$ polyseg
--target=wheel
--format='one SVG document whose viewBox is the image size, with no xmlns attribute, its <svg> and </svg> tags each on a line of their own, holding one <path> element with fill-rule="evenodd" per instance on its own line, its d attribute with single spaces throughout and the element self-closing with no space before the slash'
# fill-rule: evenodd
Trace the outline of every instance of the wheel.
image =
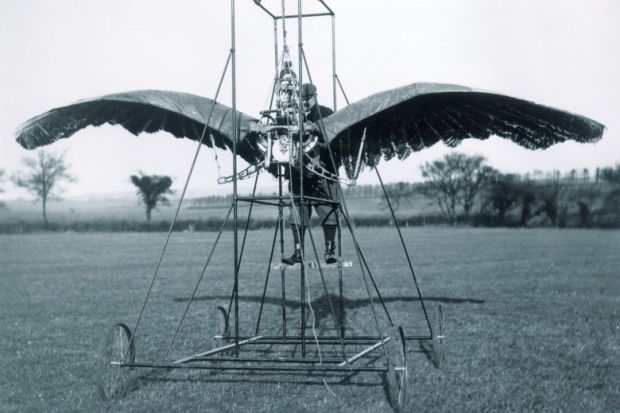
<svg viewBox="0 0 620 413">
<path fill-rule="evenodd" d="M 217 306 L 215 310 L 213 315 L 211 327 L 212 329 L 210 333 L 213 334 L 213 346 L 216 348 L 221 346 L 225 342 L 221 339 L 228 337 L 229 333 L 229 326 L 227 320 L 228 318 L 226 309 L 222 306 Z"/>
<path fill-rule="evenodd" d="M 433 330 L 432 344 L 434 357 L 435 367 L 439 368 L 443 365 L 444 359 L 444 342 L 445 338 L 444 333 L 444 323 L 442 307 L 441 305 L 437 305 L 437 312 Z"/>
<path fill-rule="evenodd" d="M 135 341 L 131 340 L 132 335 L 129 327 L 121 322 L 113 326 L 106 332 L 98 352 L 96 359 L 96 371 L 98 382 L 98 389 L 102 398 L 106 400 L 123 396 L 126 392 L 131 378 L 129 372 L 130 368 L 121 367 L 120 363 L 131 363 L 135 362 Z"/>
<path fill-rule="evenodd" d="M 228 315 L 226 309 L 222 306 L 218 306 L 216 309 L 216 333 L 223 337 L 228 337 L 229 333 Z"/>
<path fill-rule="evenodd" d="M 389 399 L 394 411 L 398 413 L 407 411 L 406 407 L 408 403 L 408 370 L 406 358 L 406 351 L 404 334 L 401 326 L 389 328 L 388 333 L 389 340 L 385 344 L 385 348 L 388 356 L 386 381 Z"/>
</svg>

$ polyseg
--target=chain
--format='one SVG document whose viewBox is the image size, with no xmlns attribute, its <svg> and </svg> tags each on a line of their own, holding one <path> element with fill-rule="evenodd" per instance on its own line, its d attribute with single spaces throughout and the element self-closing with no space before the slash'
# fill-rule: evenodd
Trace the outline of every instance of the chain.
<svg viewBox="0 0 620 413">
<path fill-rule="evenodd" d="M 259 172 L 263 169 L 264 165 L 264 161 L 262 161 L 257 164 L 253 164 L 244 169 L 236 174 L 236 179 L 242 180 L 250 177 Z M 219 185 L 222 184 L 231 182 L 235 179 L 235 175 L 232 175 L 224 177 L 218 177 L 217 181 Z"/>
<path fill-rule="evenodd" d="M 307 153 L 305 155 L 308 161 L 305 165 L 306 169 L 312 173 L 329 181 L 334 182 L 339 182 L 348 186 L 353 186 L 357 183 L 355 179 L 342 178 L 337 174 L 330 171 L 323 167 L 317 159 L 310 157 Z"/>
</svg>

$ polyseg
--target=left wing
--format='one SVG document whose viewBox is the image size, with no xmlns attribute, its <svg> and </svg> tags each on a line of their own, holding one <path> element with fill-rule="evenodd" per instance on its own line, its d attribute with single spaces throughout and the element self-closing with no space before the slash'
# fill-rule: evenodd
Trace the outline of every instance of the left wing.
<svg viewBox="0 0 620 413">
<path fill-rule="evenodd" d="M 520 145 L 530 149 L 546 148 L 556 143 L 572 140 L 580 142 L 593 142 L 601 138 L 604 129 L 603 125 L 589 118 L 504 95 L 474 90 L 463 86 L 431 83 L 415 83 L 410 85 L 378 93 L 351 104 L 322 120 L 325 135 L 339 161 L 347 166 L 358 154 L 362 135 L 366 132 L 366 143 L 362 152 L 362 160 L 369 165 L 375 165 L 383 155 L 386 160 L 396 156 L 401 159 L 441 141 L 450 146 L 456 146 L 465 138 L 487 139 L 491 134 L 509 139 Z"/>
<path fill-rule="evenodd" d="M 92 99 L 82 100 L 70 105 L 50 110 L 25 122 L 16 132 L 17 140 L 23 147 L 30 149 L 49 144 L 63 138 L 68 138 L 78 131 L 89 126 L 99 126 L 107 123 L 121 126 L 136 136 L 143 132 L 152 133 L 159 131 L 166 131 L 178 138 L 185 137 L 199 142 L 206 126 L 203 144 L 212 147 L 211 138 L 217 147 L 232 149 L 233 144 L 232 108 L 220 104 L 210 99 L 186 93 L 155 90 L 143 90 L 108 95 Z M 248 138 L 250 125 L 258 120 L 237 110 L 237 122 L 239 130 L 237 145 L 238 154 L 251 163 L 263 157 Z"/>
</svg>

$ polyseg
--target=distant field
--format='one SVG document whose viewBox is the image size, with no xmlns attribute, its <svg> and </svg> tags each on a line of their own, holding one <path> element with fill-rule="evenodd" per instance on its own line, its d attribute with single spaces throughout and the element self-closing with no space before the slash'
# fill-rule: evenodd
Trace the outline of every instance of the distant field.
<svg viewBox="0 0 620 413">
<path fill-rule="evenodd" d="M 412 411 L 439 412 L 526 411 L 612 412 L 620 406 L 620 231 L 471 229 L 431 228 L 405 228 L 404 234 L 424 294 L 430 307 L 443 304 L 446 326 L 446 358 L 444 368 L 437 370 L 417 345 L 410 345 Z M 165 239 L 165 233 L 92 234 L 64 233 L 0 236 L 0 370 L 0 412 L 134 411 L 337 412 L 391 412 L 380 375 L 367 373 L 350 376 L 349 380 L 316 374 L 309 375 L 139 371 L 130 392 L 120 400 L 102 402 L 97 395 L 93 355 L 107 326 L 123 320 L 133 328 Z M 197 279 L 215 233 L 174 233 L 138 335 L 137 359 L 159 360 Z M 361 228 L 356 231 L 389 308 L 408 331 L 421 329 L 419 307 L 396 238 L 389 228 Z M 190 309 L 187 328 L 181 330 L 172 358 L 211 346 L 209 326 L 214 307 L 227 303 L 231 288 L 231 265 L 232 236 L 226 234 Z M 240 298 L 242 331 L 252 330 L 264 278 L 273 231 L 250 231 L 241 272 Z M 364 302 L 365 291 L 356 267 L 345 274 L 347 329 L 358 333 L 374 331 L 369 307 Z M 309 288 L 320 334 L 334 328 L 325 310 L 325 298 L 315 273 L 311 273 Z M 277 280 L 270 281 L 263 331 L 278 331 Z M 288 280 L 290 289 L 289 328 L 298 328 L 299 307 L 293 305 L 300 287 L 296 276 Z M 333 289 L 336 279 L 328 274 L 328 286 Z M 356 261 L 350 249 L 346 257 Z"/>
</svg>

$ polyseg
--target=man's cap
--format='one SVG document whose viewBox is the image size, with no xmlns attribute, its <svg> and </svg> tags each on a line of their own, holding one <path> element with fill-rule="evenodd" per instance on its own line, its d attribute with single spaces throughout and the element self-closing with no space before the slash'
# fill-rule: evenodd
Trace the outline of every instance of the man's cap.
<svg viewBox="0 0 620 413">
<path fill-rule="evenodd" d="M 304 83 L 301 87 L 301 98 L 304 99 L 310 98 L 316 94 L 317 88 L 312 84 L 308 83 Z"/>
</svg>

